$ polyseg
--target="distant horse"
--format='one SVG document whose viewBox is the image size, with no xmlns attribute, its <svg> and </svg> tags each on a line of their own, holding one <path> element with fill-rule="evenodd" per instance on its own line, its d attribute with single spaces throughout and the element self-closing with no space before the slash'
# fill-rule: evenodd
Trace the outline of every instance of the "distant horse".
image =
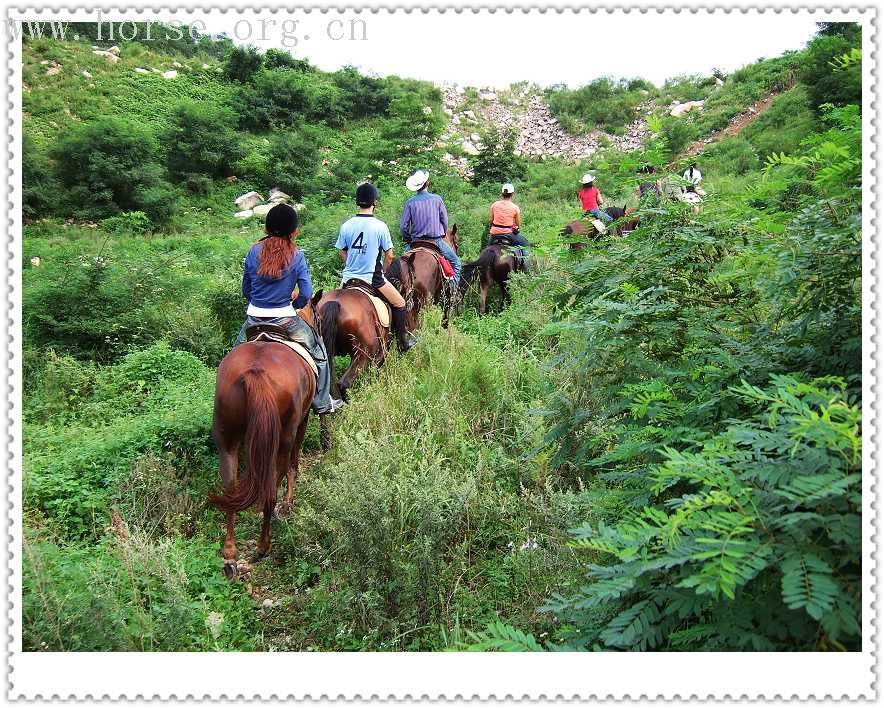
<svg viewBox="0 0 884 708">
<path fill-rule="evenodd" d="M 333 361 L 336 355 L 350 356 L 350 365 L 338 382 L 338 389 L 343 400 L 347 401 L 347 391 L 364 368 L 373 362 L 378 365 L 383 362 L 390 339 L 390 330 L 381 324 L 371 300 L 363 293 L 354 288 L 344 288 L 327 292 L 317 305 L 323 337 L 329 360 Z"/>
<path fill-rule="evenodd" d="M 510 273 L 519 269 L 517 258 L 514 254 L 512 247 L 498 243 L 487 246 L 481 253 L 477 260 L 464 264 L 461 289 L 465 290 L 468 285 L 478 277 L 479 281 L 479 315 L 485 315 L 487 298 L 492 282 L 496 282 L 500 288 L 502 297 L 502 307 L 511 300 L 507 283 Z"/>
<path fill-rule="evenodd" d="M 227 531 L 222 553 L 225 575 L 232 578 L 237 572 L 235 536 L 236 513 L 257 503 L 263 512 L 263 523 L 257 549 L 257 557 L 265 557 L 271 548 L 270 525 L 277 500 L 278 488 L 284 476 L 288 479 L 284 503 L 291 509 L 294 486 L 298 471 L 300 452 L 316 387 L 315 375 L 306 361 L 285 344 L 269 341 L 254 341 L 239 344 L 223 359 L 217 370 L 212 433 L 219 451 L 220 471 L 224 488 L 223 495 L 209 495 L 209 502 L 227 514 Z M 323 295 L 320 290 L 298 314 L 313 328 L 316 324 L 315 307 Z M 246 466 L 243 478 L 238 480 L 238 458 L 240 447 L 246 442 Z"/>
<path fill-rule="evenodd" d="M 386 276 L 400 291 L 406 299 L 408 309 L 406 324 L 409 331 L 414 331 L 419 327 L 421 310 L 429 304 L 440 303 L 443 309 L 443 327 L 447 328 L 453 299 L 456 293 L 446 280 L 439 263 L 433 252 L 442 254 L 431 241 L 415 240 L 412 244 L 412 250 L 395 259 L 386 270 Z M 452 247 L 455 252 L 459 254 L 459 238 L 456 224 L 443 239 Z"/>
<path fill-rule="evenodd" d="M 635 217 L 624 223 L 618 223 L 622 219 L 631 214 L 632 210 L 628 209 L 624 207 L 609 207 L 603 210 L 613 219 L 613 226 L 608 229 L 612 234 L 618 236 L 630 231 L 637 227 L 639 223 L 639 218 Z M 584 219 L 569 222 L 560 232 L 559 236 L 579 236 L 598 237 L 600 234 L 592 224 Z M 580 240 L 573 240 L 569 242 L 569 250 L 583 250 L 585 243 Z"/>
</svg>

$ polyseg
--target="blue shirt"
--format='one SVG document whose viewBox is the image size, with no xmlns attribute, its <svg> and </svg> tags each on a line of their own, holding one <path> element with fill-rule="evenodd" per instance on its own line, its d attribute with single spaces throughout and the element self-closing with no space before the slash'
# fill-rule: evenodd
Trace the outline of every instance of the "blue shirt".
<svg viewBox="0 0 884 708">
<path fill-rule="evenodd" d="M 340 228 L 336 248 L 347 251 L 347 258 L 342 275 L 344 282 L 354 278 L 379 287 L 383 282 L 383 253 L 393 248 L 389 229 L 385 223 L 372 214 L 357 214 L 344 223 Z"/>
<path fill-rule="evenodd" d="M 447 234 L 448 226 L 448 216 L 446 207 L 442 199 L 439 195 L 425 191 L 420 191 L 406 201 L 400 223 L 400 232 L 404 240 L 409 242 L 413 239 L 424 237 L 436 238 Z"/>
<path fill-rule="evenodd" d="M 291 306 L 291 293 L 297 286 L 298 296 L 294 304 L 295 308 L 303 307 L 313 295 L 310 275 L 303 249 L 298 248 L 288 268 L 283 270 L 281 277 L 273 279 L 258 275 L 258 256 L 264 242 L 259 242 L 251 247 L 245 259 L 242 286 L 242 294 L 248 299 L 250 304 L 260 308 L 279 308 Z"/>
</svg>

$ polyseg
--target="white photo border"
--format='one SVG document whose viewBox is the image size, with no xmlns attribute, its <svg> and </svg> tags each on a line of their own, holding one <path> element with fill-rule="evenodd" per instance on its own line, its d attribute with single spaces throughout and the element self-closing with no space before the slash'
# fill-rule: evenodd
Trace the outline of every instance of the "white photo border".
<svg viewBox="0 0 884 708">
<path fill-rule="evenodd" d="M 687 699 L 726 700 L 875 700 L 877 696 L 877 542 L 878 514 L 875 443 L 881 439 L 876 406 L 876 313 L 883 301 L 877 285 L 877 146 L 880 123 L 874 112 L 877 107 L 877 7 L 763 6 L 727 7 L 519 5 L 405 6 L 388 5 L 372 0 L 363 7 L 309 5 L 284 7 L 198 5 L 174 8 L 163 6 L 51 6 L 8 8 L 4 19 L 89 21 L 100 8 L 106 20 L 145 19 L 145 14 L 204 17 L 208 13 L 382 13 L 403 12 L 414 15 L 413 22 L 431 21 L 432 12 L 504 11 L 530 13 L 637 12 L 641 13 L 704 12 L 712 14 L 790 12 L 828 20 L 859 21 L 863 26 L 863 367 L 863 590 L 862 651 L 842 654 L 802 653 L 558 653 L 536 654 L 423 653 L 235 653 L 191 654 L 22 652 L 21 619 L 22 463 L 21 392 L 22 223 L 21 206 L 22 40 L 11 41 L 5 54 L 7 85 L 7 183 L 8 267 L 6 271 L 6 385 L 8 483 L 3 508 L 7 515 L 6 616 L 7 700 L 159 699 L 258 700 L 287 698 L 299 700 L 374 699 L 657 700 Z"/>
</svg>

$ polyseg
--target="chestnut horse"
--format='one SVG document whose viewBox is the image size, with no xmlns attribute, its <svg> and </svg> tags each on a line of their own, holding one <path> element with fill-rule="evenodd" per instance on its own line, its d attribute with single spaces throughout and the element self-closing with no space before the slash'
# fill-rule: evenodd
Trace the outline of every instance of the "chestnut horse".
<svg viewBox="0 0 884 708">
<path fill-rule="evenodd" d="M 283 343 L 269 341 L 255 341 L 239 344 L 223 359 L 217 370 L 212 433 L 219 451 L 220 471 L 224 488 L 223 495 L 210 495 L 208 501 L 227 514 L 227 532 L 223 548 L 224 574 L 232 578 L 237 572 L 235 536 L 236 513 L 257 503 L 263 512 L 263 523 L 257 549 L 258 558 L 265 556 L 271 548 L 270 526 L 277 499 L 278 488 L 284 476 L 288 479 L 284 503 L 291 509 L 294 486 L 298 471 L 300 452 L 316 387 L 315 375 L 306 361 Z M 323 294 L 320 290 L 308 305 L 298 311 L 303 320 L 315 328 L 315 306 Z M 243 478 L 238 480 L 239 449 L 246 442 L 246 466 Z"/>
<path fill-rule="evenodd" d="M 614 221 L 610 230 L 614 236 L 618 236 L 630 231 L 637 227 L 639 223 L 638 217 L 634 217 L 624 223 L 617 222 L 632 213 L 632 210 L 622 207 L 610 207 L 605 210 Z M 589 238 L 596 238 L 601 235 L 592 224 L 584 218 L 570 222 L 560 231 L 560 236 L 585 236 Z M 569 245 L 569 250 L 583 250 L 586 243 L 582 240 L 570 240 Z"/>
<path fill-rule="evenodd" d="M 380 365 L 385 357 L 390 338 L 390 330 L 380 324 L 374 306 L 367 296 L 353 288 L 344 288 L 327 292 L 318 303 L 317 308 L 323 338 L 330 362 L 338 355 L 350 356 L 350 365 L 337 384 L 342 399 L 347 401 L 347 392 L 359 374 L 372 362 Z"/>
<path fill-rule="evenodd" d="M 484 249 L 477 260 L 464 264 L 461 290 L 465 290 L 468 285 L 479 276 L 479 315 L 485 315 L 487 298 L 492 282 L 496 282 L 500 288 L 502 297 L 502 308 L 510 301 L 510 297 L 507 284 L 510 273 L 519 269 L 517 261 L 512 248 L 504 244 L 491 244 Z"/>
<path fill-rule="evenodd" d="M 385 274 L 388 280 L 394 284 L 405 297 L 408 310 L 406 318 L 407 329 L 413 332 L 420 326 L 420 311 L 427 305 L 441 303 L 443 310 L 442 326 L 447 328 L 451 305 L 456 292 L 447 282 L 443 275 L 441 267 L 433 255 L 421 250 L 411 250 L 394 260 L 387 268 Z M 456 225 L 453 225 L 444 239 L 459 255 L 459 238 Z M 426 244 L 428 248 L 433 249 L 432 241 L 415 240 L 412 245 L 414 249 Z"/>
</svg>

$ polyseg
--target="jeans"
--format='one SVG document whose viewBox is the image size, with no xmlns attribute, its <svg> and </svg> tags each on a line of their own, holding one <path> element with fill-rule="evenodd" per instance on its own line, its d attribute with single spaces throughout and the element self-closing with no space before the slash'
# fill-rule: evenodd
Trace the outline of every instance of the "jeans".
<svg viewBox="0 0 884 708">
<path fill-rule="evenodd" d="M 424 236 L 414 240 L 422 240 L 429 241 L 436 245 L 442 253 L 445 258 L 451 263 L 455 273 L 455 285 L 459 284 L 461 276 L 462 266 L 461 260 L 450 245 L 441 237 L 430 237 Z M 409 251 L 412 247 L 412 243 L 405 243 L 404 252 Z"/>
<path fill-rule="evenodd" d="M 507 234 L 489 234 L 489 244 L 502 243 L 512 246 L 516 252 L 520 268 L 527 272 L 528 268 L 528 259 L 530 256 L 530 251 L 531 243 L 517 230 Z"/>
<path fill-rule="evenodd" d="M 607 224 L 613 221 L 612 217 L 604 210 L 600 208 L 596 208 L 587 212 L 600 219 Z"/>
<path fill-rule="evenodd" d="M 300 344 L 306 348 L 316 363 L 318 374 L 315 397 L 312 404 L 315 411 L 320 414 L 332 411 L 330 390 L 331 380 L 330 366 L 334 364 L 329 362 L 324 343 L 321 338 L 317 337 L 313 329 L 297 315 L 293 317 L 254 317 L 248 314 L 237 337 L 234 347 L 246 341 L 246 329 L 261 324 L 269 324 L 284 328 L 290 339 Z"/>
</svg>

